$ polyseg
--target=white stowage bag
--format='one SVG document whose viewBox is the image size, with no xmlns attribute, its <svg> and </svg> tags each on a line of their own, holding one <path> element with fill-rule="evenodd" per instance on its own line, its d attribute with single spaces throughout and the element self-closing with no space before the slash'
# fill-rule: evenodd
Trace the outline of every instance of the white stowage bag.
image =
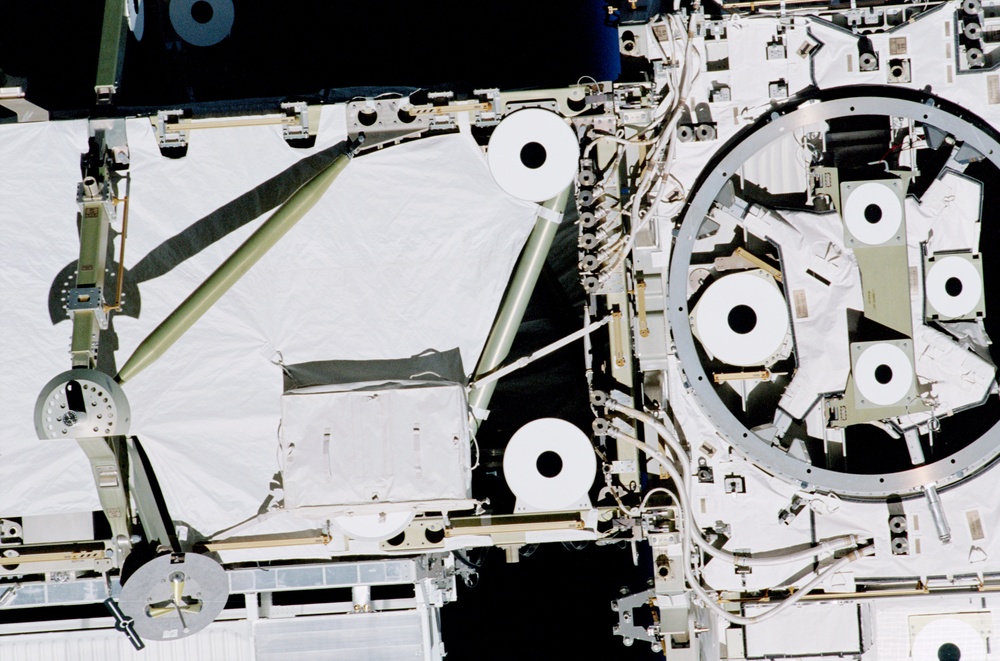
<svg viewBox="0 0 1000 661">
<path fill-rule="evenodd" d="M 448 510 L 439 501 L 465 501 L 471 497 L 470 451 L 467 402 L 463 385 L 416 381 L 404 384 L 351 384 L 334 388 L 321 386 L 288 392 L 282 398 L 281 452 L 283 459 L 283 482 L 286 508 L 313 507 L 333 507 L 352 512 L 384 511 L 387 504 L 408 504 L 419 509 Z"/>
<path fill-rule="evenodd" d="M 282 387 L 280 360 L 288 364 L 317 360 L 402 358 L 426 351 L 459 348 L 468 369 L 476 364 L 516 259 L 533 225 L 536 205 L 512 199 L 493 182 L 482 154 L 468 134 L 421 139 L 355 158 L 322 200 L 158 361 L 124 385 L 133 413 L 132 429 L 147 449 L 173 516 L 206 535 L 256 515 L 276 471 Z M 51 323 L 48 308 L 49 289 L 59 272 L 78 257 L 76 187 L 80 179 L 79 158 L 88 145 L 86 121 L 0 126 L 0 275 L 5 343 L 0 397 L 0 517 L 100 509 L 89 465 L 75 444 L 36 441 L 31 414 L 40 389 L 52 376 L 69 369 L 70 322 Z M 225 204 L 345 137 L 343 107 L 324 107 L 316 147 L 306 150 L 289 149 L 276 126 L 246 127 L 193 132 L 187 157 L 176 160 L 161 157 L 148 119 L 128 120 L 132 183 L 125 267 L 130 270 L 152 251 Z M 117 365 L 121 367 L 141 341 L 264 220 L 266 213 L 139 284 L 141 310 L 138 318 L 118 314 L 113 321 L 118 337 Z"/>
</svg>

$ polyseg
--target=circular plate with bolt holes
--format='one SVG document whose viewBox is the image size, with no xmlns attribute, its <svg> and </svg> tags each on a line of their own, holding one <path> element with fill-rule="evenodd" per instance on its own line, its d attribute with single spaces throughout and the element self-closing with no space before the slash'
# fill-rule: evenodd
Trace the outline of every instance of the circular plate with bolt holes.
<svg viewBox="0 0 1000 661">
<path fill-rule="evenodd" d="M 119 600 L 120 610 L 133 619 L 136 632 L 144 639 L 167 640 L 182 638 L 198 632 L 213 622 L 225 606 L 229 595 L 228 577 L 221 565 L 206 556 L 194 553 L 162 555 L 146 563 L 130 576 L 122 589 Z"/>
<path fill-rule="evenodd" d="M 107 374 L 92 369 L 74 369 L 56 376 L 45 385 L 36 401 L 34 421 L 39 439 L 84 438 L 124 435 L 128 432 L 130 420 L 130 408 L 126 397 L 120 386 Z"/>
</svg>

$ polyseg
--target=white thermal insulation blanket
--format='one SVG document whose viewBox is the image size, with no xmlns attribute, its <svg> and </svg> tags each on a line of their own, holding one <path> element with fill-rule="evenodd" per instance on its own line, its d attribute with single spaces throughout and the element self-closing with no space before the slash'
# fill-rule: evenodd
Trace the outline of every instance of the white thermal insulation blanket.
<svg viewBox="0 0 1000 661">
<path fill-rule="evenodd" d="M 124 385 L 132 410 L 132 429 L 147 449 L 173 516 L 206 535 L 254 516 L 267 496 L 270 478 L 276 473 L 282 377 L 279 361 L 289 364 L 317 360 L 402 358 L 428 350 L 460 349 L 466 370 L 474 368 L 518 255 L 532 227 L 537 206 L 511 198 L 493 182 L 482 153 L 467 134 L 419 140 L 357 157 L 342 173 L 323 199 L 158 361 Z M 31 422 L 34 402 L 43 384 L 69 367 L 70 321 L 51 321 L 48 294 L 59 273 L 78 258 L 76 190 L 88 137 L 86 121 L 0 126 L 0 274 L 5 346 L 0 394 L 0 517 L 100 509 L 88 462 L 74 442 L 38 442 Z M 176 160 L 161 157 L 149 120 L 136 118 L 127 124 L 132 178 L 125 281 L 137 282 L 141 305 L 137 316 L 115 315 L 116 362 L 120 368 L 141 341 L 262 223 L 270 210 L 236 228 L 218 232 L 237 209 L 255 205 L 270 181 L 304 159 L 344 140 L 343 107 L 324 107 L 316 147 L 304 151 L 289 148 L 274 125 L 193 132 L 187 157 Z"/>
<path fill-rule="evenodd" d="M 344 391 L 321 386 L 292 391 L 282 396 L 282 419 L 281 436 L 285 507 L 338 506 L 353 512 L 371 508 L 384 512 L 384 503 L 408 503 L 432 501 L 426 509 L 443 509 L 432 502 L 444 500 L 467 500 L 471 495 L 470 449 L 467 402 L 463 385 L 416 381 L 404 384 L 383 384 Z"/>
</svg>

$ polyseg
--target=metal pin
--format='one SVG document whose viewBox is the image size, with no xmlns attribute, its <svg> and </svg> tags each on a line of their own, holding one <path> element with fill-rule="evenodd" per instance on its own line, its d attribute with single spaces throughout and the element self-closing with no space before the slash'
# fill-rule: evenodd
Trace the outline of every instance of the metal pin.
<svg viewBox="0 0 1000 661">
<path fill-rule="evenodd" d="M 951 530 L 941 503 L 940 497 L 934 484 L 923 486 L 924 493 L 927 500 L 931 515 L 940 540 L 944 544 L 950 543 L 951 539 Z"/>
</svg>

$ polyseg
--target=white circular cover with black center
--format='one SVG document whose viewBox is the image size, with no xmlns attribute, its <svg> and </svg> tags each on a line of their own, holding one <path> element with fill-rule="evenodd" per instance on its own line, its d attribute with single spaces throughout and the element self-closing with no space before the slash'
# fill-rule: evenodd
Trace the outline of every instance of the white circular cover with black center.
<svg viewBox="0 0 1000 661">
<path fill-rule="evenodd" d="M 889 186 L 880 183 L 870 182 L 859 185 L 848 197 L 844 209 L 844 220 L 850 232 L 857 240 L 870 245 L 880 245 L 895 237 L 900 228 L 903 216 L 902 206 L 899 197 Z"/>
<path fill-rule="evenodd" d="M 143 638 L 153 640 L 171 640 L 185 637 L 198 632 L 214 621 L 224 608 L 229 596 L 229 581 L 224 569 L 212 559 L 196 553 L 162 555 L 141 566 L 128 578 L 121 591 L 119 605 L 122 611 L 133 619 L 136 632 Z"/>
<path fill-rule="evenodd" d="M 92 369 L 74 369 L 56 376 L 45 385 L 36 401 L 34 421 L 38 439 L 86 438 L 123 435 L 128 432 L 130 421 L 130 408 L 126 397 L 120 386 L 106 374 Z"/>
<path fill-rule="evenodd" d="M 705 350 L 720 361 L 735 366 L 762 366 L 780 350 L 788 335 L 790 323 L 785 299 L 770 277 L 757 270 L 727 275 L 710 284 L 699 300 L 694 311 L 694 322 L 697 334 Z"/>
<path fill-rule="evenodd" d="M 205 47 L 217 44 L 229 35 L 233 27 L 235 10 L 233 0 L 170 0 L 169 11 L 170 22 L 179 37 L 194 46 Z"/>
<path fill-rule="evenodd" d="M 515 112 L 504 118 L 496 127 L 488 144 L 487 158 L 491 174 L 498 185 L 512 196 L 532 202 L 542 202 L 553 198 L 570 185 L 576 175 L 579 157 L 579 144 L 571 127 L 558 115 L 548 110 L 530 108 Z"/>
<path fill-rule="evenodd" d="M 866 403 L 882 406 L 897 404 L 907 395 L 913 383 L 914 375 L 912 365 L 907 355 L 900 347 L 890 343 L 879 343 L 866 347 L 856 361 L 854 375 L 856 387 Z"/>
<path fill-rule="evenodd" d="M 557 510 L 575 507 L 585 499 L 593 483 L 597 465 L 594 451 L 588 436 L 574 425 L 564 420 L 553 418 L 544 418 L 530 422 L 519 429 L 508 442 L 503 459 L 503 469 L 506 482 L 518 501 L 518 508 L 528 507 L 543 510 Z"/>
<path fill-rule="evenodd" d="M 969 623 L 957 617 L 944 616 L 929 623 L 919 630 L 912 640 L 912 661 L 987 661 L 987 647 L 982 635 Z"/>
<path fill-rule="evenodd" d="M 927 273 L 925 286 L 927 299 L 940 316 L 953 318 L 966 316 L 975 308 L 981 299 L 983 290 L 981 278 L 975 266 L 967 260 L 956 256 L 949 256 L 935 260 Z"/>
</svg>

